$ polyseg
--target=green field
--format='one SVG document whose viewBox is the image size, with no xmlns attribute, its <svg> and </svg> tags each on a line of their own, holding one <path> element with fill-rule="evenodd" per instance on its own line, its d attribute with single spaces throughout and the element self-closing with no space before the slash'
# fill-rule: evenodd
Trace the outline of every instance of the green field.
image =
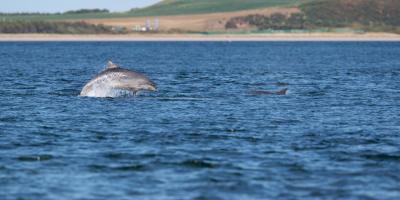
<svg viewBox="0 0 400 200">
<path fill-rule="evenodd" d="M 149 7 L 132 11 L 131 14 L 135 16 L 145 16 L 168 15 L 174 15 L 195 14 L 208 13 L 227 12 L 245 10 L 263 8 L 279 6 L 280 7 L 284 6 L 288 6 L 299 5 L 306 2 L 310 2 L 312 0 L 166 0 L 159 3 Z"/>
<path fill-rule="evenodd" d="M 245 10 L 281 6 L 288 6 L 299 5 L 303 3 L 312 1 L 314 0 L 164 0 L 164 1 L 148 7 L 140 9 L 134 9 L 130 11 L 118 13 L 94 13 L 72 14 L 18 14 L 4 15 L 0 14 L 0 20 L 71 20 L 88 19 L 111 18 L 115 18 L 147 16 L 155 16 L 178 15 L 193 14 L 210 13 L 225 12 Z M 127 8 L 125 9 L 129 10 L 132 8 Z"/>
</svg>

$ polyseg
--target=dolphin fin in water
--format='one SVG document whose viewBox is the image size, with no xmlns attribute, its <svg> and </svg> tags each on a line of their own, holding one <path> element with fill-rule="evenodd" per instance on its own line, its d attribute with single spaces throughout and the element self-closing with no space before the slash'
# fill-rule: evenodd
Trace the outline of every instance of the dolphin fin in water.
<svg viewBox="0 0 400 200">
<path fill-rule="evenodd" d="M 109 60 L 107 64 L 106 69 L 109 69 L 118 68 L 119 66 L 115 64 L 110 60 Z"/>
<path fill-rule="evenodd" d="M 288 90 L 286 87 L 285 89 L 283 89 L 277 92 L 274 92 L 278 95 L 286 95 Z"/>
</svg>

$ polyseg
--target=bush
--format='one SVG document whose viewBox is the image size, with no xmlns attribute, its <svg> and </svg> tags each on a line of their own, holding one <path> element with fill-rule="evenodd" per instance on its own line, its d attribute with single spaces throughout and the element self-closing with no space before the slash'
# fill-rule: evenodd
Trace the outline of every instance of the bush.
<svg viewBox="0 0 400 200">
<path fill-rule="evenodd" d="M 349 0 L 330 0 L 328 1 L 319 1 L 307 3 L 301 6 L 301 9 L 305 14 L 309 23 L 319 26 L 332 27 L 344 27 L 356 23 L 366 26 L 378 26 L 383 25 L 396 26 L 400 26 L 400 0 L 363 0 L 359 1 Z"/>
<path fill-rule="evenodd" d="M 83 14 L 98 13 L 109 13 L 109 10 L 105 9 L 81 9 L 79 10 L 74 10 L 65 12 L 62 14 Z"/>
<path fill-rule="evenodd" d="M 259 14 L 254 15 L 250 15 L 242 17 L 235 17 L 228 20 L 225 26 L 228 29 L 233 29 L 238 28 L 238 24 L 242 24 L 245 23 L 249 25 L 254 26 L 261 30 L 271 29 L 278 30 L 298 29 L 302 29 L 306 28 L 305 18 L 304 14 L 300 13 L 294 13 L 289 16 L 284 15 L 280 13 L 275 13 L 270 16 L 259 15 Z"/>
<path fill-rule="evenodd" d="M 250 15 L 242 17 L 235 17 L 230 19 L 226 24 L 226 28 L 239 28 L 238 24 L 245 23 L 249 25 L 254 26 L 261 30 L 269 29 L 278 30 L 301 29 L 332 28 L 356 27 L 357 29 L 361 29 L 371 31 L 399 32 L 400 22 L 400 0 L 323 0 L 319 1 L 313 1 L 300 6 L 302 13 L 293 13 L 289 16 L 286 16 L 280 13 L 275 13 L 270 16 L 256 15 Z"/>
</svg>

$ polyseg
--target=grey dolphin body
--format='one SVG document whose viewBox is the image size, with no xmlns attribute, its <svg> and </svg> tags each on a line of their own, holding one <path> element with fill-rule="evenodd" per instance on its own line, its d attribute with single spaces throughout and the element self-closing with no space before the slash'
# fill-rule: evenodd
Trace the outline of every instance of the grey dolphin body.
<svg viewBox="0 0 400 200">
<path fill-rule="evenodd" d="M 114 64 L 110 61 L 106 69 L 101 72 L 88 82 L 83 88 L 79 96 L 100 97 L 114 97 L 118 95 L 121 91 L 135 94 L 141 90 L 145 90 L 156 91 L 156 85 L 148 78 L 144 75 L 133 71 L 121 68 Z"/>
</svg>

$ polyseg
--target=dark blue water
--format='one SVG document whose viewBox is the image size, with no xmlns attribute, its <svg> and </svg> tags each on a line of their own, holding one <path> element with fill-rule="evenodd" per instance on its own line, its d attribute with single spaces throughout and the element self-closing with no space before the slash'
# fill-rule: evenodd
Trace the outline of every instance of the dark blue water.
<svg viewBox="0 0 400 200">
<path fill-rule="evenodd" d="M 400 43 L 302 42 L 277 43 L 271 42 L 224 42 L 78 43 L 0 43 L 0 199 L 178 199 L 400 199 Z M 78 97 L 80 90 L 87 81 L 103 68 L 109 58 L 122 66 L 145 73 L 157 83 L 159 91 L 155 93 L 144 93 L 137 97 L 101 99 Z M 285 87 L 290 88 L 287 96 L 265 95 L 252 95 L 253 90 L 278 90 Z M 277 82 L 289 83 L 286 87 L 277 86 Z"/>
</svg>

